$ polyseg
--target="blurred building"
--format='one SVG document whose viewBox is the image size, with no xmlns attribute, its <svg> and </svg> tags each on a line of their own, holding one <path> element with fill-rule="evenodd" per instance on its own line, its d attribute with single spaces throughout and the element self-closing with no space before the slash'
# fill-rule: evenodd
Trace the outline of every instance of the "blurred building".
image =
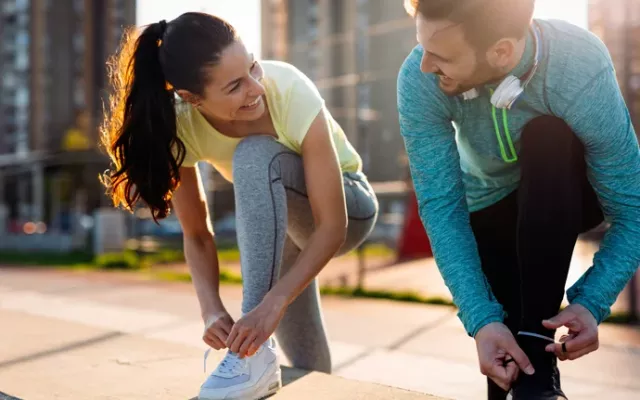
<svg viewBox="0 0 640 400">
<path fill-rule="evenodd" d="M 404 146 L 399 131 L 396 101 L 396 88 L 397 74 L 402 63 L 416 43 L 414 22 L 406 13 L 401 1 L 377 0 L 262 0 L 262 58 L 288 61 L 303 71 L 315 82 L 322 93 L 331 112 L 343 128 L 364 159 L 365 169 L 372 181 L 394 181 L 403 179 L 407 173 L 403 160 Z"/>
<path fill-rule="evenodd" d="M 124 26 L 135 24 L 135 0 L 0 0 L 0 139 L 0 212 L 4 209 L 10 221 L 19 225 L 25 221 L 46 221 L 49 225 L 67 226 L 73 207 L 83 208 L 88 212 L 105 200 L 96 176 L 108 166 L 105 158 L 97 150 L 97 126 L 101 123 L 103 102 L 106 98 L 107 79 L 105 61 L 117 48 Z"/>
<path fill-rule="evenodd" d="M 617 77 L 638 135 L 640 135 L 640 0 L 589 0 L 589 29 L 602 39 L 611 53 L 617 73 Z"/>
<path fill-rule="evenodd" d="M 613 60 L 621 90 L 630 112 L 632 121 L 636 130 L 636 134 L 640 137 L 640 0 L 589 0 L 589 29 L 602 39 L 611 54 Z M 637 273 L 627 286 L 632 320 L 638 321 L 640 317 L 640 273 Z"/>
</svg>

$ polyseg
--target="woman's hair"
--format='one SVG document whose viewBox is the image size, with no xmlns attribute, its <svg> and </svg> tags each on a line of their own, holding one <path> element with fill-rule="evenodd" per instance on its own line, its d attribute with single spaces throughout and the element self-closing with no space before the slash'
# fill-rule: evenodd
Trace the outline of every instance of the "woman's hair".
<svg viewBox="0 0 640 400">
<path fill-rule="evenodd" d="M 119 50 L 108 62 L 109 77 L 113 90 L 101 129 L 102 145 L 112 160 L 112 169 L 106 172 L 101 180 L 116 207 L 121 205 L 130 212 L 140 200 L 148 206 L 154 220 L 165 218 L 169 214 L 171 198 L 180 181 L 179 169 L 184 159 L 186 149 L 177 134 L 174 90 L 183 89 L 197 95 L 204 96 L 204 89 L 208 82 L 206 68 L 217 64 L 223 51 L 237 39 L 235 29 L 223 20 L 211 15 L 202 13 L 186 13 L 168 23 L 164 21 L 150 24 L 139 35 L 134 28 L 127 30 L 123 36 Z"/>
</svg>

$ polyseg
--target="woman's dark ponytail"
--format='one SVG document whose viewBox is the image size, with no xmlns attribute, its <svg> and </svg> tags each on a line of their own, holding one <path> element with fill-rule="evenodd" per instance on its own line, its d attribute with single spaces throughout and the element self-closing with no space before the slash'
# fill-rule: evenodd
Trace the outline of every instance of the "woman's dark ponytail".
<svg viewBox="0 0 640 400">
<path fill-rule="evenodd" d="M 161 61 L 162 39 L 168 26 L 165 21 L 149 25 L 136 40 L 131 30 L 125 34 L 119 54 L 110 64 L 110 76 L 114 91 L 111 97 L 111 111 L 105 120 L 102 130 L 102 143 L 111 158 L 114 169 L 103 176 L 103 182 L 108 189 L 115 206 L 121 205 L 131 212 L 140 199 L 149 207 L 154 220 L 165 218 L 169 214 L 171 195 L 179 183 L 179 168 L 184 158 L 185 151 L 184 144 L 178 139 L 173 90 L 169 90 Z"/>
<path fill-rule="evenodd" d="M 183 90 L 204 99 L 205 88 L 209 81 L 210 69 L 218 64 L 224 50 L 238 39 L 234 28 L 222 19 L 205 13 L 190 12 L 183 14 L 168 24 L 164 21 L 150 25 L 136 38 L 136 30 L 126 30 L 120 49 L 108 64 L 110 79 L 113 91 L 102 128 L 102 144 L 112 161 L 113 168 L 101 178 L 116 208 L 121 205 L 131 212 L 138 201 L 144 202 L 149 208 L 155 221 L 168 216 L 171 198 L 180 181 L 179 169 L 184 159 L 186 150 L 177 133 L 174 90 Z"/>
</svg>

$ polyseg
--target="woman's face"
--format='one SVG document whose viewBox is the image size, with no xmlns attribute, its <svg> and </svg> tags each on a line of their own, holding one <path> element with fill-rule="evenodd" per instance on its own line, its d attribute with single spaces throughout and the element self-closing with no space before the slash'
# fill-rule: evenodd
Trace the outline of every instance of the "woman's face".
<svg viewBox="0 0 640 400">
<path fill-rule="evenodd" d="M 219 63 L 213 67 L 209 67 L 207 72 L 208 82 L 204 89 L 203 97 L 198 95 L 195 103 L 199 111 L 213 119 L 227 122 L 236 121 L 252 121 L 260 118 L 264 114 L 266 109 L 263 97 L 265 89 L 261 82 L 263 77 L 263 71 L 259 63 L 255 60 L 253 55 L 248 53 L 242 41 L 236 41 L 230 45 L 222 52 Z"/>
</svg>

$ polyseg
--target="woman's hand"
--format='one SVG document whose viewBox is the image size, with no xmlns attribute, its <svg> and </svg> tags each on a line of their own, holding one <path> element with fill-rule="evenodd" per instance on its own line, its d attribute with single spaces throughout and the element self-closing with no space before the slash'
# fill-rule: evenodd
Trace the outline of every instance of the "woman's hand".
<svg viewBox="0 0 640 400">
<path fill-rule="evenodd" d="M 226 343 L 230 332 L 231 332 L 234 325 L 234 322 L 231 316 L 225 311 L 221 311 L 208 317 L 205 323 L 205 329 L 203 335 L 203 341 L 215 350 L 220 350 L 227 347 Z"/>
<path fill-rule="evenodd" d="M 231 351 L 237 354 L 241 358 L 255 354 L 262 344 L 266 342 L 275 331 L 279 323 L 283 317 L 286 309 L 286 302 L 282 300 L 273 299 L 266 297 L 259 305 L 236 322 L 228 336 L 227 345 Z"/>
</svg>

